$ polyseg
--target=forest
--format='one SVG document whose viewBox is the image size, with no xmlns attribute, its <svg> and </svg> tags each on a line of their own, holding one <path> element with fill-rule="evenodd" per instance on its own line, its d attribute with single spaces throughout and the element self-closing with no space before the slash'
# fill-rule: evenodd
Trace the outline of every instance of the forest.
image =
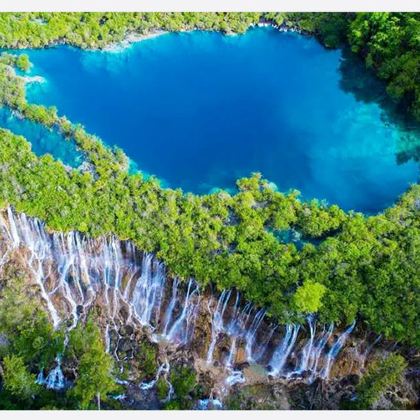
<svg viewBox="0 0 420 420">
<path fill-rule="evenodd" d="M 0 128 L 0 207 L 11 205 L 19 212 L 42 219 L 52 231 L 76 230 L 91 236 L 115 234 L 121 239 L 130 239 L 142 250 L 155 253 L 167 266 L 170 274 L 185 280 L 193 276 L 202 287 L 211 285 L 219 289 L 234 288 L 243 292 L 246 298 L 269 311 L 269 315 L 279 322 L 302 322 L 307 314 L 316 312 L 320 321 L 345 325 L 356 319 L 366 328 L 404 345 L 419 346 L 420 232 L 420 185 L 412 185 L 393 205 L 377 215 L 346 212 L 335 205 L 327 205 L 316 200 L 302 201 L 298 191 L 279 192 L 258 172 L 238 181 L 235 195 L 222 191 L 200 196 L 160 187 L 158 179 L 129 173 L 127 157 L 122 150 L 108 147 L 81 126 L 70 121 L 56 109 L 28 103 L 25 96 L 25 79 L 17 74 L 31 68 L 28 56 L 3 53 L 0 57 L 0 105 L 8 107 L 23 117 L 59 131 L 78 146 L 86 161 L 82 168 L 70 169 L 49 155 L 35 156 L 27 139 Z M 419 42 L 420 22 L 417 14 L 403 13 L 344 14 L 276 14 L 228 13 L 206 14 L 118 14 L 112 13 L 66 14 L 0 14 L 0 48 L 44 47 L 56 43 L 67 43 L 84 48 L 101 48 L 124 39 L 129 34 L 143 34 L 160 29 L 173 31 L 196 29 L 242 32 L 258 22 L 265 21 L 298 29 L 316 36 L 329 48 L 346 45 L 363 59 L 387 85 L 387 92 L 404 110 L 420 120 Z M 7 337 L 9 346 L 0 346 L 5 387 L 0 393 L 0 408 L 87 408 L 101 404 L 98 395 L 118 394 L 118 386 L 109 378 L 114 368 L 112 358 L 105 352 L 98 328 L 92 318 L 85 327 L 75 329 L 64 357 L 73 362 L 78 378 L 70 393 L 58 396 L 36 384 L 34 372 L 47 365 L 62 351 L 63 332 L 53 330 L 44 311 L 25 287 L 22 273 L 10 266 L 0 285 L 0 333 Z M 373 366 L 358 389 L 360 399 L 353 408 L 368 407 L 384 387 L 399 380 L 405 361 L 395 357 Z M 190 372 L 174 372 L 177 399 L 166 408 L 188 408 L 187 395 L 197 391 Z M 295 232 L 301 239 L 300 244 L 280 240 L 283 232 Z M 152 353 L 149 359 L 139 361 L 145 371 L 156 365 Z M 117 400 L 107 399 L 109 408 L 119 405 Z M 100 368 L 92 370 L 93 360 Z"/>
</svg>

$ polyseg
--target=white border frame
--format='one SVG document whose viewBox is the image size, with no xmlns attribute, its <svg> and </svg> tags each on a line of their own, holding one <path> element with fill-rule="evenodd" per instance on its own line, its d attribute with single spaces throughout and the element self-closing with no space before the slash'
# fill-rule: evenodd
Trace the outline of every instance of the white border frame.
<svg viewBox="0 0 420 420">
<path fill-rule="evenodd" d="M 420 2 L 415 0 L 0 0 L 0 11 L 46 11 L 50 12 L 75 11 L 144 11 L 164 12 L 169 11 L 244 11 L 267 12 L 271 11 L 286 12 L 340 11 L 405 11 L 420 12 Z"/>
<path fill-rule="evenodd" d="M 162 12 L 180 12 L 184 11 L 201 12 L 268 12 L 272 11 L 281 12 L 371 12 L 375 11 L 382 12 L 393 11 L 420 12 L 420 1 L 416 0 L 0 0 L 0 12 L 27 12 L 31 11 L 60 12 L 81 12 L 86 11 L 111 12 L 115 11 Z M 179 420 L 185 420 L 191 418 L 204 419 L 255 419 L 259 417 L 266 419 L 309 419 L 313 420 L 362 419 L 394 419 L 397 412 L 399 418 L 418 418 L 418 411 L 360 411 L 356 412 L 348 411 L 261 411 L 212 411 L 208 412 L 162 411 L 92 411 L 0 411 L 0 417 L 6 419 L 55 420 L 59 418 L 63 420 L 70 419 L 122 419 L 126 420 L 146 418 Z"/>
</svg>

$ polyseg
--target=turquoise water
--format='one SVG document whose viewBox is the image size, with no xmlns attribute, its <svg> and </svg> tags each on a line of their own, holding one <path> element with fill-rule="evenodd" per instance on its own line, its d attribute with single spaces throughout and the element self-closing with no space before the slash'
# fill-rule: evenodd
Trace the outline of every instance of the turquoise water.
<svg viewBox="0 0 420 420">
<path fill-rule="evenodd" d="M 232 189 L 237 178 L 258 171 L 284 191 L 293 188 L 299 189 L 305 199 L 314 198 L 338 204 L 344 208 L 367 212 L 376 212 L 391 204 L 411 183 L 418 181 L 419 167 L 412 159 L 402 164 L 397 155 L 406 143 L 402 139 L 418 135 L 389 120 L 377 100 L 365 94 L 379 86 L 364 73 L 362 89 L 358 84 L 363 79 L 349 71 L 341 50 L 325 50 L 315 39 L 292 33 L 280 33 L 272 29 L 260 28 L 241 36 L 224 36 L 217 33 L 199 32 L 164 35 L 137 43 L 128 48 L 112 52 L 86 51 L 64 46 L 47 49 L 27 51 L 34 66 L 32 73 L 43 76 L 48 82 L 28 86 L 28 97 L 32 102 L 57 106 L 59 112 L 74 122 L 82 123 L 88 131 L 101 137 L 106 144 L 120 146 L 142 171 L 154 174 L 167 185 L 198 193 L 205 193 L 216 187 Z M 379 97 L 383 96 L 383 88 L 379 87 Z"/>
<path fill-rule="evenodd" d="M 66 165 L 74 167 L 78 167 L 83 161 L 81 153 L 77 149 L 74 142 L 65 139 L 57 130 L 49 129 L 38 123 L 25 119 L 23 119 L 6 107 L 0 107 L 0 127 L 7 129 L 15 134 L 23 136 L 31 143 L 32 151 L 39 156 L 49 153 L 61 161 Z"/>
</svg>

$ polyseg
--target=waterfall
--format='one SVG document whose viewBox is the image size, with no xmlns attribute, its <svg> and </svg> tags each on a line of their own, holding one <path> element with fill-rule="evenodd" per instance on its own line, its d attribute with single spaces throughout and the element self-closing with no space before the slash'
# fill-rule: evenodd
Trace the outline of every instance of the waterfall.
<svg viewBox="0 0 420 420">
<path fill-rule="evenodd" d="M 40 372 L 37 377 L 36 382 L 37 384 L 46 386 L 47 389 L 60 390 L 64 389 L 65 385 L 65 380 L 64 375 L 62 371 L 61 364 L 61 357 L 57 355 L 56 362 L 56 367 L 49 372 L 48 376 L 44 379 L 43 368 Z"/>
<path fill-rule="evenodd" d="M 246 381 L 244 376 L 242 372 L 241 371 L 233 370 L 235 371 L 231 371 L 230 375 L 225 379 L 225 383 L 229 386 L 232 386 L 236 384 L 243 383 Z"/>
<path fill-rule="evenodd" d="M 168 361 L 163 362 L 158 368 L 156 375 L 154 379 L 150 381 L 144 381 L 139 385 L 141 390 L 149 390 L 153 388 L 154 387 L 161 376 L 165 376 L 169 373 L 170 369 L 170 365 Z"/>
<path fill-rule="evenodd" d="M 196 308 L 198 303 L 194 304 L 191 302 L 194 296 L 198 296 L 199 292 L 198 285 L 191 279 L 189 280 L 187 292 L 183 306 L 181 314 L 175 322 L 167 335 L 168 341 L 178 342 L 182 344 L 186 344 L 190 336 L 190 331 L 192 323 L 196 313 Z"/>
<path fill-rule="evenodd" d="M 118 360 L 118 344 L 122 338 L 119 331 L 122 325 L 129 324 L 134 328 L 147 327 L 155 341 L 163 339 L 175 347 L 188 345 L 194 336 L 196 319 L 203 308 L 199 287 L 194 278 L 184 282 L 177 278 L 171 280 L 167 275 L 164 264 L 158 261 L 152 254 L 139 252 L 132 242 L 119 240 L 111 235 L 95 239 L 87 237 L 77 232 L 59 233 L 49 233 L 42 221 L 15 212 L 9 206 L 6 211 L 0 212 L 0 269 L 14 252 L 22 252 L 34 282 L 38 285 L 40 295 L 54 327 L 66 326 L 66 345 L 68 340 L 68 333 L 80 320 L 84 320 L 94 304 L 101 304 L 105 313 L 104 333 L 106 350 Z M 242 300 L 241 295 L 236 290 L 223 290 L 218 297 L 210 297 L 207 305 L 211 321 L 211 334 L 208 346 L 204 351 L 208 368 L 213 364 L 218 343 L 228 343 L 227 354 L 219 358 L 220 367 L 225 373 L 225 384 L 229 386 L 245 381 L 245 377 L 235 364 L 239 354 L 243 355 L 248 363 L 268 363 L 271 367 L 271 375 L 275 377 L 300 377 L 312 381 L 317 378 L 328 380 L 332 365 L 356 323 L 351 324 L 330 347 L 334 325 L 318 325 L 314 316 L 307 317 L 307 332 L 300 334 L 300 325 L 286 324 L 283 336 L 279 339 L 279 326 L 267 322 L 266 311 Z M 61 366 L 61 359 L 57 356 L 55 368 L 51 370 L 45 379 L 43 370 L 38 376 L 37 381 L 52 389 L 62 389 L 65 382 Z M 169 369 L 169 361 L 160 366 L 154 381 L 141 384 L 142 389 L 153 387 L 161 375 L 167 376 Z"/>
<path fill-rule="evenodd" d="M 105 348 L 107 353 L 110 353 L 111 341 L 109 326 L 109 325 L 107 322 L 105 329 Z"/>
<path fill-rule="evenodd" d="M 272 368 L 271 374 L 274 376 L 280 375 L 281 374 L 286 363 L 288 357 L 296 341 L 297 337 L 300 327 L 299 325 L 290 325 L 290 324 L 286 326 L 286 333 L 282 341 L 278 347 L 275 351 L 272 357 L 270 364 Z"/>
<path fill-rule="evenodd" d="M 257 347 L 256 342 L 258 331 L 267 312 L 263 309 L 255 311 L 252 304 L 249 302 L 245 304 L 241 311 L 239 306 L 240 300 L 240 295 L 237 291 L 232 311 L 226 314 L 227 306 L 232 294 L 232 290 L 226 291 L 225 289 L 221 294 L 218 300 L 212 319 L 212 326 L 211 341 L 207 356 L 207 363 L 211 364 L 214 351 L 219 336 L 222 332 L 231 338 L 231 344 L 228 356 L 225 361 L 225 365 L 229 368 L 233 364 L 237 349 L 237 343 L 241 340 L 245 340 L 245 351 L 247 362 L 253 362 L 262 356 L 261 348 L 254 354 L 254 347 Z"/>
<path fill-rule="evenodd" d="M 211 342 L 207 354 L 207 364 L 212 364 L 213 359 L 213 355 L 219 334 L 223 331 L 224 325 L 223 316 L 227 306 L 227 304 L 231 295 L 232 291 L 228 291 L 224 290 L 221 294 L 218 300 L 217 305 L 212 317 Z M 211 311 L 210 306 L 208 311 L 212 312 Z"/>
<path fill-rule="evenodd" d="M 20 242 L 20 239 L 18 234 L 16 225 L 14 217 L 14 215 L 12 212 L 11 207 L 7 207 L 7 212 L 9 221 L 10 231 L 8 232 L 11 239 L 14 247 L 18 247 Z"/>
<path fill-rule="evenodd" d="M 209 398 L 207 399 L 203 399 L 198 401 L 197 406 L 197 410 L 219 410 L 223 408 L 223 406 L 222 402 L 218 399 L 213 398 Z"/>
<path fill-rule="evenodd" d="M 321 377 L 328 380 L 332 364 L 336 357 L 339 352 L 344 345 L 349 335 L 352 331 L 356 325 L 356 321 L 352 321 L 354 322 L 338 337 L 336 341 L 331 348 L 327 355 L 326 365 L 321 373 Z"/>
<path fill-rule="evenodd" d="M 153 256 L 149 254 L 143 259 L 142 268 L 142 273 L 140 278 L 135 287 L 132 302 L 136 316 L 142 325 L 146 325 L 152 327 L 151 323 L 153 313 L 159 314 L 160 305 L 164 286 L 165 278 L 164 266 L 160 263 L 157 263 L 155 272 L 152 271 Z"/>
<path fill-rule="evenodd" d="M 274 334 L 278 328 L 278 325 L 272 325 L 266 338 L 265 341 L 262 342 L 254 353 L 254 359 L 257 363 L 260 360 L 267 351 L 269 345 Z"/>
<path fill-rule="evenodd" d="M 147 382 L 143 381 L 139 386 L 142 391 L 148 391 L 154 388 L 160 378 L 163 377 L 166 382 L 168 386 L 168 394 L 162 402 L 167 402 L 171 399 L 174 392 L 173 387 L 168 378 L 170 371 L 170 365 L 167 359 L 165 362 L 161 364 L 158 368 L 155 378 L 152 380 Z"/>
<path fill-rule="evenodd" d="M 312 354 L 313 350 L 313 346 L 316 329 L 316 321 L 315 323 L 311 314 L 307 319 L 310 333 L 310 337 L 309 339 L 303 348 L 301 353 L 301 360 L 296 373 L 301 373 L 306 371 L 308 367 L 309 360 Z"/>
<path fill-rule="evenodd" d="M 249 362 L 253 362 L 254 360 L 252 353 L 257 331 L 261 324 L 265 315 L 266 311 L 262 309 L 256 313 L 256 314 L 247 332 L 245 337 L 246 339 L 246 347 L 245 347 L 247 359 Z"/>
<path fill-rule="evenodd" d="M 231 341 L 231 344 L 229 353 L 228 357 L 226 361 L 226 365 L 228 368 L 232 367 L 233 364 L 235 359 L 237 348 L 237 337 L 234 336 Z"/>
<path fill-rule="evenodd" d="M 101 299 L 105 305 L 108 317 L 105 334 L 107 351 L 111 351 L 110 328 L 114 329 L 120 338 L 117 324 L 132 321 L 156 330 L 163 315 L 161 307 L 163 294 L 168 282 L 163 264 L 157 261 L 152 254 L 144 253 L 140 263 L 138 253 L 132 243 L 120 241 L 113 236 L 96 239 L 87 238 L 76 232 L 62 233 L 48 233 L 43 223 L 24 214 L 17 214 L 8 206 L 6 221 L 1 215 L 0 222 L 0 230 L 8 253 L 21 247 L 29 251 L 28 265 L 39 288 L 41 296 L 55 328 L 59 327 L 70 315 L 71 322 L 67 327 L 67 332 L 76 326 L 82 313 L 86 314 L 97 298 Z M 180 302 L 185 285 L 177 280 L 173 284 L 173 300 L 166 312 L 164 324 L 164 336 L 175 344 L 186 344 L 192 336 L 198 303 L 199 293 L 198 285 L 192 280 L 188 282 L 185 300 Z M 181 314 L 171 327 L 173 307 L 177 304 L 183 307 Z M 128 310 L 130 319 L 120 319 L 120 310 L 124 305 Z M 123 278 L 128 278 L 127 283 L 123 284 Z"/>
<path fill-rule="evenodd" d="M 333 332 L 334 326 L 333 322 L 329 326 L 328 330 L 323 332 L 320 337 L 313 350 L 308 363 L 308 368 L 311 372 L 310 379 L 309 377 L 309 382 L 313 382 L 313 380 L 317 377 L 318 373 L 318 365 L 323 351 Z"/>
<path fill-rule="evenodd" d="M 165 315 L 165 320 L 164 327 L 162 333 L 165 337 L 166 336 L 168 328 L 172 318 L 174 309 L 177 302 L 177 298 L 179 279 L 175 278 L 172 285 L 172 296 Z"/>
</svg>

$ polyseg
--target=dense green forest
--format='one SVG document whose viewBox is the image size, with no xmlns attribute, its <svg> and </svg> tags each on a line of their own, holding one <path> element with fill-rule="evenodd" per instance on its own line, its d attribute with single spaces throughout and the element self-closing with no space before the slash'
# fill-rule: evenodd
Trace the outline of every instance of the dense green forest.
<svg viewBox="0 0 420 420">
<path fill-rule="evenodd" d="M 66 43 L 86 48 L 104 48 L 112 43 L 121 42 L 130 34 L 145 34 L 159 30 L 174 31 L 201 29 L 240 33 L 261 22 L 271 22 L 279 26 L 291 27 L 316 36 L 328 47 L 334 48 L 343 45 L 348 45 L 352 51 L 365 59 L 367 67 L 372 68 L 378 77 L 386 81 L 388 94 L 402 109 L 407 110 L 420 121 L 420 59 L 418 54 L 420 47 L 420 21 L 419 14 L 413 13 L 228 13 L 32 13 L 12 14 L 2 13 L 0 17 L 0 48 L 42 47 L 56 43 Z"/>
<path fill-rule="evenodd" d="M 414 185 L 395 206 L 376 216 L 367 217 L 353 212 L 346 213 L 335 205 L 325 206 L 316 201 L 302 202 L 296 190 L 286 194 L 274 190 L 259 174 L 237 181 L 238 191 L 234 196 L 223 191 L 203 196 L 185 194 L 180 190 L 162 189 L 155 178 L 143 179 L 141 174 L 129 175 L 127 168 L 127 158 L 121 150 L 109 149 L 82 128 L 59 116 L 56 109 L 26 103 L 24 79 L 15 74 L 12 65 L 22 59 L 6 57 L 7 63 L 0 63 L 1 102 L 28 118 L 62 131 L 70 141 L 75 141 L 90 164 L 89 170 L 70 170 L 48 155 L 39 158 L 33 154 L 27 141 L 6 131 L 1 130 L 0 179 L 1 200 L 30 215 L 40 217 L 52 229 L 66 231 L 74 229 L 96 236 L 113 232 L 121 238 L 133 240 L 139 249 L 153 252 L 166 263 L 170 272 L 185 279 L 192 276 L 203 285 L 213 282 L 219 289 L 235 287 L 244 292 L 247 298 L 268 309 L 270 314 L 282 321 L 298 320 L 307 312 L 318 312 L 321 320 L 347 324 L 359 315 L 374 330 L 389 338 L 419 344 L 418 319 L 418 298 L 420 257 L 419 248 L 419 185 Z M 305 243 L 302 250 L 292 243 L 283 243 L 277 239 L 280 233 L 292 229 L 302 235 Z"/>
</svg>

